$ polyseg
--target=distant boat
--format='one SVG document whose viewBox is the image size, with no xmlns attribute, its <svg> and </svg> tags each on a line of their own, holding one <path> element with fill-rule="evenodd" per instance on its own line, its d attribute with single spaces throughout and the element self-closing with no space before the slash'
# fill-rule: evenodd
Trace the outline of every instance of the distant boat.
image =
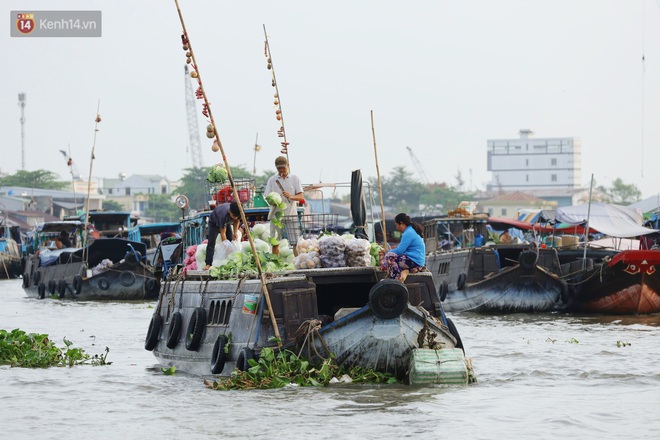
<svg viewBox="0 0 660 440">
<path fill-rule="evenodd" d="M 485 214 L 467 214 L 461 216 L 437 218 L 424 222 L 424 235 L 427 252 L 426 265 L 438 286 L 443 305 L 447 311 L 469 311 L 481 313 L 530 313 L 551 311 L 560 307 L 567 294 L 567 284 L 551 268 L 560 269 L 555 249 L 541 249 L 532 244 L 490 244 L 486 247 L 483 237 L 488 237 L 487 225 L 489 217 Z"/>
<path fill-rule="evenodd" d="M 18 231 L 18 226 L 12 227 L 6 226 L 3 224 L 0 228 L 0 279 L 12 279 L 20 277 L 22 272 L 21 261 L 20 234 Z"/>
<path fill-rule="evenodd" d="M 660 312 L 660 250 L 646 249 L 649 240 L 640 240 L 640 249 L 630 249 L 624 250 L 600 248 L 594 243 L 576 242 L 577 246 L 573 250 L 564 248 L 559 251 L 562 273 L 570 286 L 566 311 L 584 313 L 625 314 L 644 314 Z M 555 221 L 580 229 L 577 233 L 583 236 L 594 233 L 600 233 L 613 238 L 647 237 L 657 235 L 659 231 L 642 226 L 642 214 L 628 207 L 601 203 L 593 203 L 589 205 L 580 205 L 558 208 L 555 212 Z"/>
<path fill-rule="evenodd" d="M 134 300 L 156 298 L 158 291 L 158 283 L 149 267 L 145 263 L 146 246 L 140 242 L 135 242 L 121 238 L 98 238 L 85 247 L 80 247 L 84 226 L 80 221 L 46 222 L 35 231 L 34 245 L 37 252 L 27 257 L 23 277 L 23 288 L 28 296 L 38 298 L 54 295 L 64 299 L 89 300 Z M 57 239 L 62 232 L 73 239 L 72 247 L 63 247 Z"/>
</svg>

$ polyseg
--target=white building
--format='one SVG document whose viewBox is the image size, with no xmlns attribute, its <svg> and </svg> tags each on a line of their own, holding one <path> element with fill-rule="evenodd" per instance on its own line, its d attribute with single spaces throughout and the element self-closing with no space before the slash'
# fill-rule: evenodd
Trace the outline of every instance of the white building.
<svg viewBox="0 0 660 440">
<path fill-rule="evenodd" d="M 168 194 L 171 192 L 170 187 L 170 182 L 164 177 L 156 175 L 132 175 L 127 177 L 122 173 L 118 179 L 104 179 L 101 188 L 101 192 L 109 197 L 128 196 L 139 194 Z"/>
<path fill-rule="evenodd" d="M 581 144 L 579 138 L 568 137 L 562 138 L 534 138 L 532 130 L 524 129 L 519 131 L 520 138 L 512 139 L 487 140 L 488 149 L 487 170 L 492 172 L 492 181 L 487 187 L 487 191 L 524 191 L 581 188 Z"/>
</svg>

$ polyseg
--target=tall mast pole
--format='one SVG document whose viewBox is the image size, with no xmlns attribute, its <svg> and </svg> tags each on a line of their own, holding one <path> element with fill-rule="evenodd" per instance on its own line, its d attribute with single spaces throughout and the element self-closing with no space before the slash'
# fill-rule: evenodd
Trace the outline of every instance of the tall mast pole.
<svg viewBox="0 0 660 440">
<path fill-rule="evenodd" d="M 178 0 L 174 0 L 181 24 L 183 33 L 181 37 L 184 49 L 186 51 L 187 63 L 192 67 L 199 86 L 195 95 L 201 97 L 204 101 L 202 114 L 207 117 L 210 124 L 207 127 L 207 137 L 216 139 L 212 147 L 213 152 L 220 152 L 222 157 L 231 187 L 233 191 L 234 200 L 240 200 L 237 188 L 234 182 L 233 176 L 221 141 L 219 135 L 211 109 L 210 103 L 208 99 L 204 88 L 199 70 L 199 66 L 197 62 L 192 48 Z M 278 342 L 278 347 L 282 345 L 281 338 L 265 277 L 252 235 L 248 233 L 247 236 L 255 261 L 261 284 L 262 291 L 267 305 L 273 330 Z M 238 203 L 241 221 L 246 227 L 248 224 L 242 203 Z"/>
<path fill-rule="evenodd" d="M 25 121 L 24 110 L 26 103 L 26 93 L 19 93 L 18 96 L 19 103 L 18 104 L 21 109 L 21 115 L 20 119 L 21 127 L 21 150 L 22 170 L 25 170 L 25 140 L 24 127 Z"/>
</svg>

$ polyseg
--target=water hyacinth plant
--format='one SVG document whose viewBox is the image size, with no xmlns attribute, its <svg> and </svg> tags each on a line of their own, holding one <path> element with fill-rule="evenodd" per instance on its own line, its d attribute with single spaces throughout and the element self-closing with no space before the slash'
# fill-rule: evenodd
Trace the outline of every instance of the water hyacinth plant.
<svg viewBox="0 0 660 440">
<path fill-rule="evenodd" d="M 241 390 L 275 388 L 281 388 L 289 385 L 306 386 L 326 386 L 333 382 L 333 378 L 342 377 L 348 377 L 352 383 L 373 384 L 387 384 L 398 383 L 392 375 L 358 367 L 353 367 L 347 370 L 338 366 L 333 355 L 318 365 L 313 365 L 307 360 L 286 349 L 276 350 L 267 347 L 262 349 L 259 360 L 252 359 L 248 360 L 250 366 L 247 371 L 235 370 L 229 378 L 219 381 L 204 381 L 207 387 L 218 390 Z"/>
<path fill-rule="evenodd" d="M 35 368 L 45 368 L 55 366 L 64 366 L 71 367 L 76 365 L 89 364 L 96 366 L 112 364 L 106 360 L 110 349 L 106 347 L 104 354 L 91 356 L 82 349 L 73 347 L 72 342 L 64 338 L 65 347 L 59 348 L 50 340 L 48 334 L 27 333 L 19 329 L 8 331 L 0 328 L 0 365 L 8 365 L 12 367 Z"/>
</svg>

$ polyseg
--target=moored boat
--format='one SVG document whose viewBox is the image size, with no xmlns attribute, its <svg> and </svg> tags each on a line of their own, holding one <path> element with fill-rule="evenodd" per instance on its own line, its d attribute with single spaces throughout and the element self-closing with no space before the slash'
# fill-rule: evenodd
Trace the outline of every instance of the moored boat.
<svg viewBox="0 0 660 440">
<path fill-rule="evenodd" d="M 264 281 L 254 275 L 238 275 L 232 279 L 213 279 L 206 270 L 181 270 L 181 263 L 171 268 L 159 294 L 158 305 L 150 323 L 144 347 L 152 351 L 161 365 L 194 374 L 229 376 L 234 369 L 246 370 L 250 359 L 256 357 L 264 347 L 277 347 L 271 338 L 278 337 L 284 346 L 303 350 L 312 362 L 333 354 L 338 364 L 347 367 L 358 366 L 392 374 L 404 381 L 407 377 L 412 351 L 422 347 L 440 349 L 463 347 L 456 326 L 445 315 L 430 273 L 411 274 L 404 283 L 384 278 L 386 273 L 375 267 L 343 267 L 288 270 L 265 274 Z M 197 213 L 181 221 L 185 247 L 199 245 L 206 235 L 209 211 Z M 244 211 L 248 223 L 266 220 L 267 210 L 247 207 Z M 309 234 L 300 222 L 301 236 Z"/>
<path fill-rule="evenodd" d="M 530 313 L 551 311 L 562 307 L 567 295 L 567 283 L 555 272 L 559 270 L 559 261 L 555 249 L 542 249 L 532 244 L 484 245 L 483 238 L 489 236 L 486 227 L 488 215 L 466 215 L 458 217 L 437 218 L 424 223 L 424 234 L 427 251 L 427 269 L 432 272 L 446 311 L 469 311 L 483 313 Z"/>
<path fill-rule="evenodd" d="M 157 294 L 158 284 L 152 272 L 145 264 L 145 245 L 140 242 L 135 242 L 120 238 L 103 238 L 95 240 L 85 247 L 63 247 L 53 239 L 63 233 L 71 237 L 78 237 L 74 242 L 81 243 L 85 223 L 77 221 L 45 222 L 35 233 L 34 244 L 38 252 L 27 257 L 23 277 L 23 288 L 28 296 L 36 298 L 44 298 L 48 295 L 56 295 L 60 298 L 82 300 L 135 300 L 155 298 Z"/>
<path fill-rule="evenodd" d="M 394 280 L 383 280 L 384 273 L 374 268 L 323 268 L 293 271 L 269 276 L 266 285 L 277 329 L 285 346 L 298 346 L 299 350 L 311 344 L 311 360 L 334 353 L 339 364 L 347 367 L 358 366 L 392 374 L 405 379 L 412 350 L 425 346 L 425 337 L 435 342 L 433 349 L 463 347 L 455 325 L 443 314 L 430 274 L 411 274 L 404 284 Z M 152 318 L 144 347 L 152 351 L 162 366 L 175 366 L 178 370 L 201 375 L 218 374 L 226 377 L 236 368 L 244 371 L 248 366 L 247 360 L 255 357 L 263 347 L 272 346 L 271 337 L 276 336 L 260 279 L 211 280 L 205 272 L 189 271 L 184 278 L 170 278 L 162 287 L 156 312 Z"/>
<path fill-rule="evenodd" d="M 567 311 L 584 313 L 623 314 L 647 314 L 660 312 L 660 250 L 623 250 L 615 253 L 610 257 L 596 263 L 592 259 L 582 260 L 576 260 L 574 264 L 578 269 L 571 278 L 571 285 L 569 301 L 566 307 Z M 584 263 L 584 268 L 578 267 Z"/>
<path fill-rule="evenodd" d="M 8 226 L 6 216 L 0 220 L 0 279 L 11 279 L 20 277 L 22 272 L 21 249 L 20 245 L 21 237 L 17 226 Z"/>
</svg>

